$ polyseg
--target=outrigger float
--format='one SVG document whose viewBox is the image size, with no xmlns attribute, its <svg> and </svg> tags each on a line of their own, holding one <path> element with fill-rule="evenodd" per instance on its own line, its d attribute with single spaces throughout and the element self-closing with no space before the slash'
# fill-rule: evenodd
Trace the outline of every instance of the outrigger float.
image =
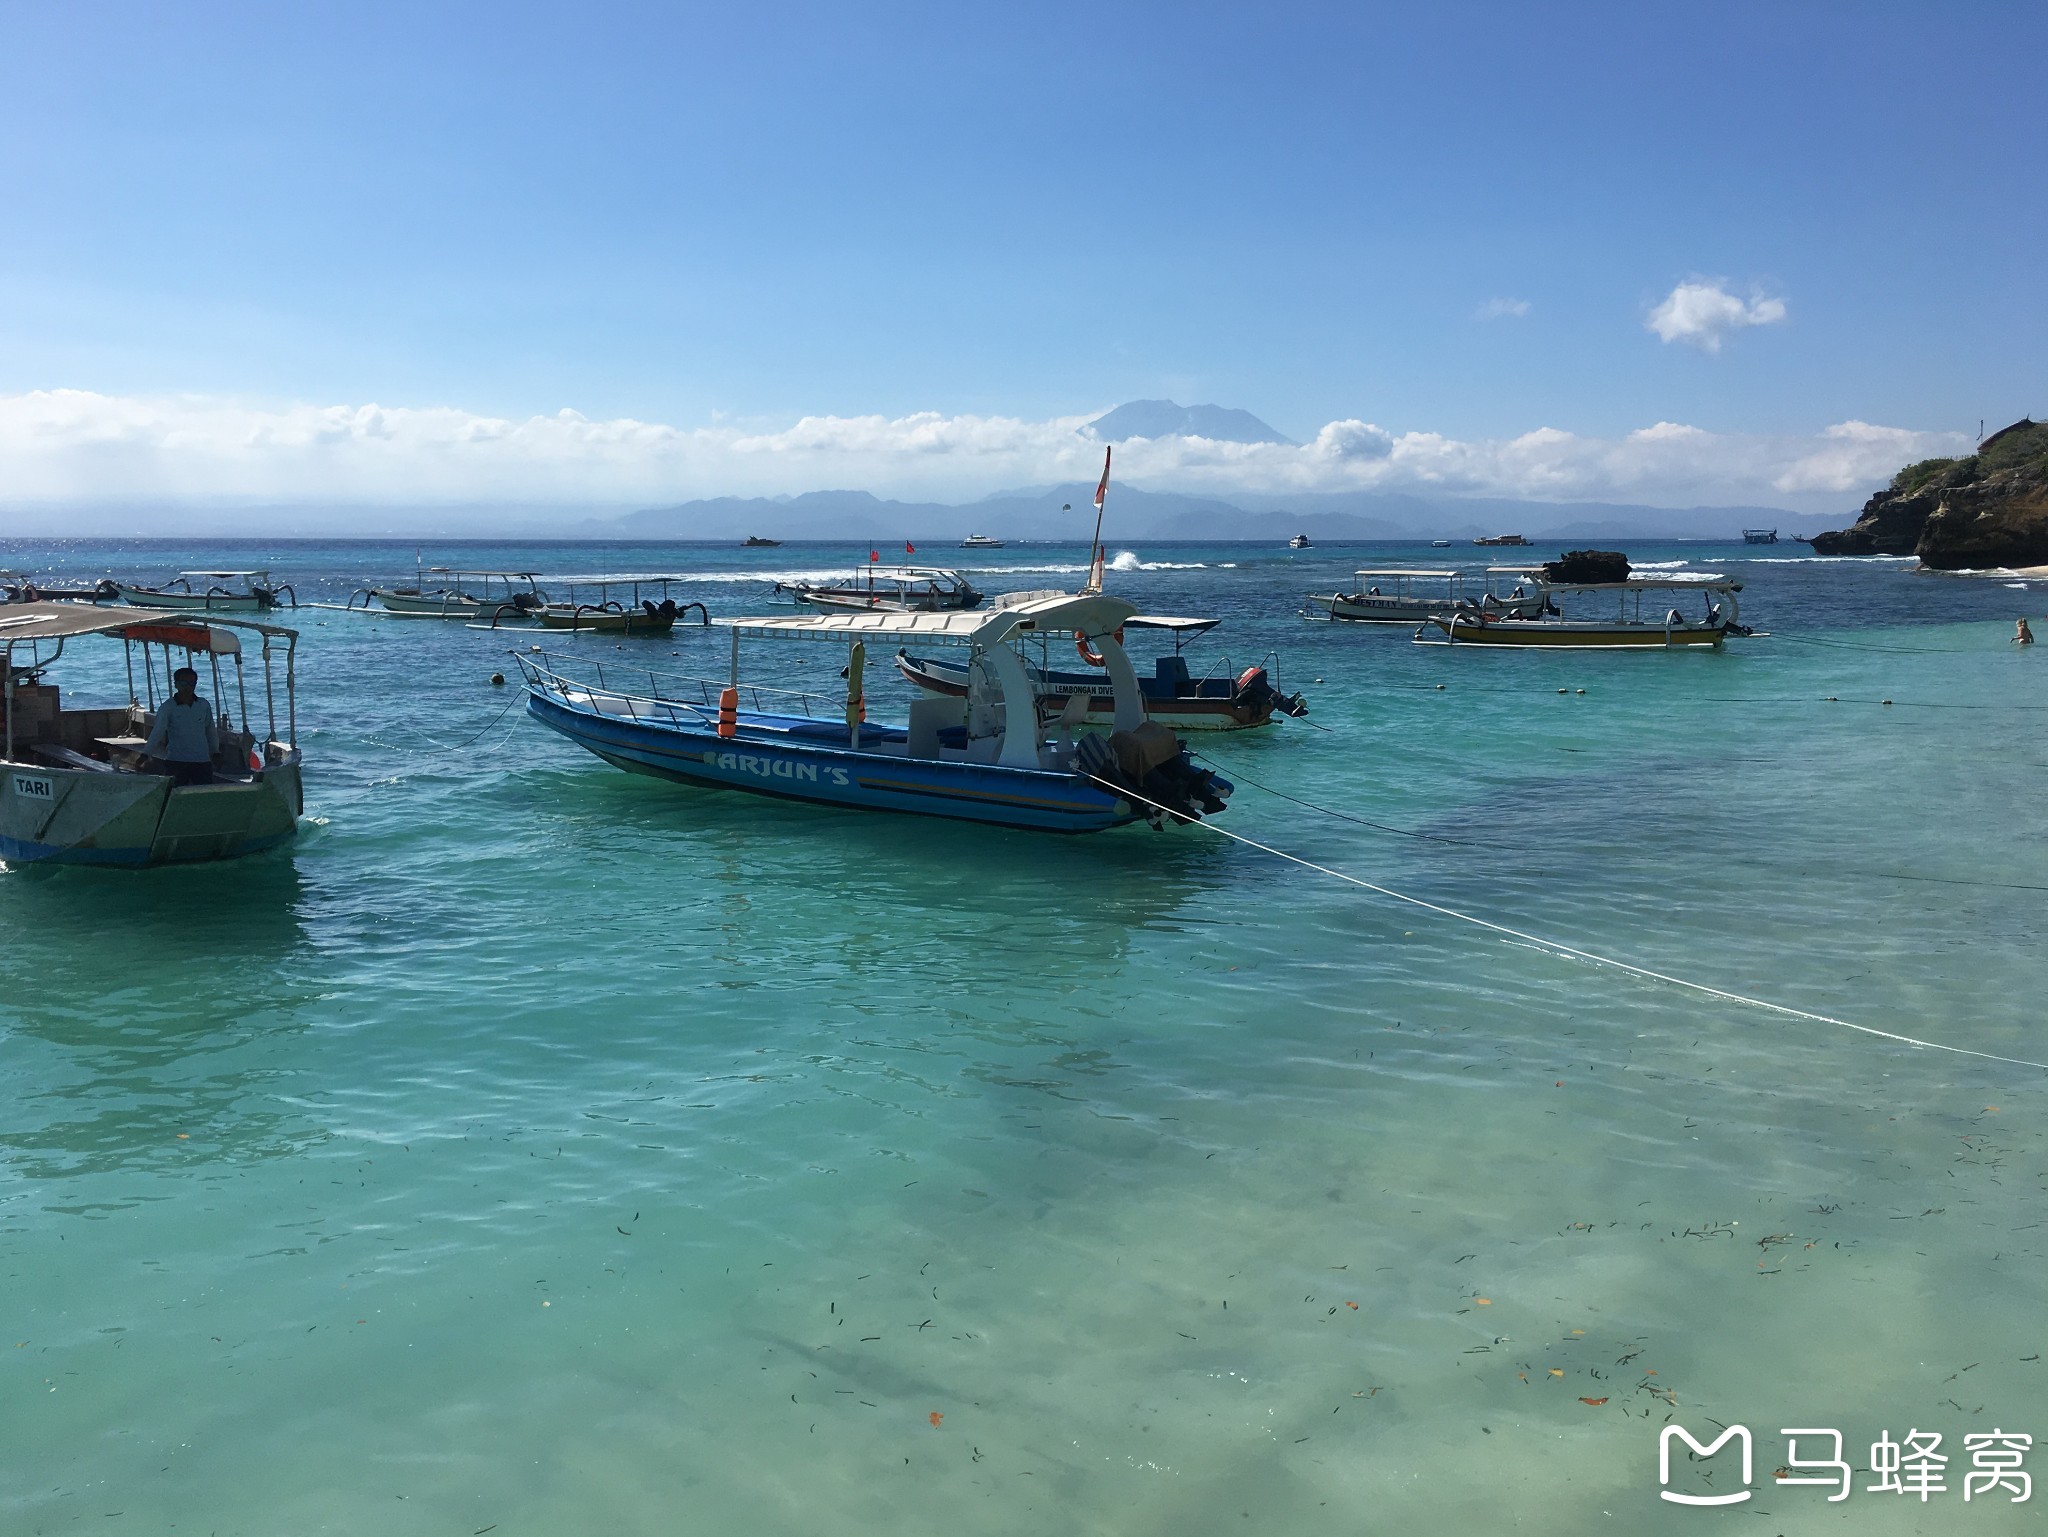
<svg viewBox="0 0 2048 1537">
<path fill-rule="evenodd" d="M 1417 644 L 1658 650 L 1719 647 L 1728 635 L 1747 636 L 1755 632 L 1737 622 L 1739 582 L 1634 577 L 1617 582 L 1539 583 L 1547 612 L 1540 617 L 1524 618 L 1461 612 L 1432 615 L 1415 632 Z M 1703 599 L 1704 613 L 1693 616 L 1670 604 L 1672 599 L 1689 595 Z M 1586 600 L 1559 611 L 1553 600 L 1559 596 Z M 1605 609 L 1604 599 L 1615 601 L 1611 613 L 1588 617 L 1588 610 Z"/>
<path fill-rule="evenodd" d="M 4 759 L 0 759 L 0 861 L 140 866 L 232 858 L 274 846 L 294 837 L 302 810 L 301 757 L 295 741 L 295 631 L 247 619 L 167 617 L 134 608 L 43 603 L 0 608 L 0 650 L 4 650 Z M 172 693 L 172 672 L 181 664 L 210 675 L 212 703 L 218 714 L 219 747 L 212 784 L 177 786 L 141 755 L 159 703 Z M 67 709 L 43 674 L 63 657 L 67 641 L 107 634 L 125 643 L 130 698 L 125 706 Z M 243 635 L 261 636 L 263 732 L 255 731 L 244 666 Z M 236 708 L 227 704 L 231 681 Z"/>
<path fill-rule="evenodd" d="M 938 816 L 1033 830 L 1085 834 L 1136 821 L 1191 820 L 1223 810 L 1233 787 L 1212 772 L 1194 768 L 1176 734 L 1146 717 L 1136 672 L 1114 636 L 1135 614 L 1134 604 L 1113 597 L 1059 595 L 980 614 L 834 614 L 731 620 L 732 661 L 728 680 L 693 679 L 519 652 L 533 718 L 619 768 L 676 781 L 845 807 Z M 949 642 L 966 646 L 971 684 L 964 699 L 933 696 L 913 700 L 904 726 L 866 722 L 863 678 L 869 641 Z M 1099 653 L 1114 689 L 1113 733 L 1075 736 L 1087 697 L 1072 695 L 1047 733 L 1025 664 L 1009 641 L 1041 630 L 1063 635 L 1079 631 Z M 844 701 L 740 683 L 741 637 L 823 641 L 847 647 L 847 692 Z"/>
<path fill-rule="evenodd" d="M 1278 716 L 1306 716 L 1309 708 L 1300 693 L 1288 695 L 1274 681 L 1278 666 L 1257 665 L 1233 674 L 1226 663 L 1222 671 L 1194 677 L 1182 651 L 1188 641 L 1217 627 L 1218 619 L 1133 615 L 1114 637 L 1121 645 L 1124 630 L 1167 633 L 1173 639 L 1173 654 L 1155 658 L 1153 676 L 1137 678 L 1147 718 L 1173 730 L 1232 731 L 1266 727 Z M 1050 664 L 1050 652 L 1058 634 L 1038 628 L 1018 638 L 1016 644 L 1038 643 L 1038 664 L 1026 663 L 1026 675 L 1039 698 L 1042 714 L 1058 717 L 1077 696 L 1085 702 L 1077 725 L 1114 729 L 1116 686 L 1106 671 L 1056 670 Z M 905 678 L 926 692 L 965 700 L 971 685 L 973 664 L 955 659 L 915 656 L 900 648 L 893 660 Z M 1106 657 L 1091 646 L 1086 634 L 1076 631 L 1073 644 L 1081 660 L 1096 670 L 1106 667 Z M 999 602 L 1008 607 L 1014 600 L 1007 596 Z"/>
<path fill-rule="evenodd" d="M 1534 572 L 1526 566 L 1471 569 L 1429 568 L 1367 568 L 1356 571 L 1357 590 L 1349 594 L 1309 594 L 1307 600 L 1315 612 L 1304 615 L 1345 622 L 1414 626 L 1436 614 L 1467 610 L 1497 617 L 1534 618 L 1543 611 L 1544 599 L 1540 592 L 1532 592 Z M 1515 585 L 1507 594 L 1497 590 L 1511 579 Z"/>
</svg>

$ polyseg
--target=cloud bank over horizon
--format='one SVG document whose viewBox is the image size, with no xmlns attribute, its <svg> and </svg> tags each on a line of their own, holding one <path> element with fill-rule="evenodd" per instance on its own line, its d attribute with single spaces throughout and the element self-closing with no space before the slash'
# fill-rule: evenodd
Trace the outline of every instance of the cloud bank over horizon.
<svg viewBox="0 0 2048 1537">
<path fill-rule="evenodd" d="M 570 409 L 517 421 L 446 407 L 257 404 L 205 396 L 118 396 L 60 388 L 0 397 L 0 498 L 21 507 L 138 500 L 451 503 L 498 499 L 589 507 L 660 504 L 721 495 L 767 496 L 856 487 L 882 495 L 960 501 L 1019 486 L 1095 478 L 1102 448 L 1079 431 L 1099 410 L 1041 420 L 929 412 L 900 416 L 809 416 L 774 430 L 590 419 Z M 1821 512 L 1885 481 L 1905 462 L 1968 450 L 1968 435 L 1845 421 L 1811 434 L 1728 434 L 1663 420 L 1618 437 L 1593 437 L 1545 426 L 1508 438 L 1471 440 L 1347 419 L 1326 423 L 1305 444 L 1239 443 L 1184 436 L 1130 440 L 1116 446 L 1115 480 L 1146 489 L 1266 496 L 1370 491 L 1557 501 L 1616 500 L 1671 506 L 1768 502 Z"/>
</svg>

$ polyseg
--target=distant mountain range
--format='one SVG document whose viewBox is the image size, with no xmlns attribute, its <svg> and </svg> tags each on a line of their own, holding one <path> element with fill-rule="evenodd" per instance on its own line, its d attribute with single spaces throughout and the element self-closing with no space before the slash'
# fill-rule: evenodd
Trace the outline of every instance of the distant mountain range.
<svg viewBox="0 0 2048 1537">
<path fill-rule="evenodd" d="M 1247 411 L 1208 404 L 1184 407 L 1170 400 L 1142 400 L 1126 403 L 1087 423 L 1083 432 L 1107 444 L 1134 438 L 1156 439 L 1174 436 L 1199 437 L 1215 441 L 1276 444 L 1294 447 L 1295 443 Z"/>
</svg>

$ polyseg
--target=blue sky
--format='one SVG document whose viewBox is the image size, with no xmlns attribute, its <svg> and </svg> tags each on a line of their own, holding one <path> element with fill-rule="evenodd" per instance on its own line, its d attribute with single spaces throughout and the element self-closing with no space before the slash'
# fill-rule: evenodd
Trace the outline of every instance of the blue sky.
<svg viewBox="0 0 2048 1537">
<path fill-rule="evenodd" d="M 225 493 L 321 473 L 280 450 L 246 474 L 164 457 L 197 399 L 248 411 L 438 412 L 518 423 L 568 409 L 593 422 L 656 423 L 698 437 L 664 472 L 690 492 L 751 488 L 714 432 L 774 435 L 806 417 L 1052 422 L 1140 396 L 1241 405 L 1308 442 L 1326 423 L 1497 445 L 1553 428 L 1588 444 L 1682 423 L 1782 479 L 1790 445 L 1851 422 L 1911 435 L 1872 449 L 1872 462 L 2047 406 L 2040 60 L 2048 58 L 2048 7 L 1981 5 L 814 7 L 7 4 L 0 56 L 0 396 L 89 391 L 123 432 L 144 436 L 161 475 Z M 136 446 L 27 465 L 17 483 L 53 493 L 136 488 Z M 1697 280 L 1761 323 L 1663 339 L 1645 323 L 1677 285 Z M 854 457 L 778 463 L 775 478 L 833 483 L 892 462 Z M 959 467 L 958 490 L 1034 467 L 1030 453 Z M 595 493 L 635 496 L 651 487 L 593 475 Z M 1721 483 L 1712 472 L 1671 480 L 1670 496 Z M 25 439 L 0 427 L 0 471 Z"/>
</svg>

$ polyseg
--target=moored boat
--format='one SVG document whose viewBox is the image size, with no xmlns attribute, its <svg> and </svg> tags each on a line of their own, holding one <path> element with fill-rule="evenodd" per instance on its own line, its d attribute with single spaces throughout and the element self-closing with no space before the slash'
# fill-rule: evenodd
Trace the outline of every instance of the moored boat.
<svg viewBox="0 0 2048 1537">
<path fill-rule="evenodd" d="M 0 610 L 0 647 L 4 655 L 4 758 L 0 758 L 0 861 L 142 866 L 229 858 L 275 846 L 293 837 L 303 807 L 295 713 L 295 630 L 221 615 L 177 619 L 135 608 L 42 603 Z M 189 664 L 210 683 L 209 702 L 218 717 L 210 783 L 181 783 L 143 753 L 157 710 L 172 694 L 172 673 Z M 125 705 L 69 707 L 46 676 L 72 640 L 102 635 L 120 639 L 127 653 L 130 697 Z M 252 705 L 242 637 L 260 636 L 261 695 Z"/>
<path fill-rule="evenodd" d="M 797 603 L 823 611 L 861 613 L 917 613 L 975 609 L 985 598 L 960 571 L 907 566 L 883 567 L 872 565 L 843 583 L 778 582 L 773 590 L 791 594 Z"/>
<path fill-rule="evenodd" d="M 1273 679 L 1276 669 L 1263 665 L 1193 676 L 1182 651 L 1187 642 L 1213 629 L 1220 620 L 1138 615 L 1126 620 L 1125 631 L 1168 633 L 1173 639 L 1173 653 L 1156 657 L 1150 677 L 1139 672 L 1137 680 L 1147 718 L 1177 731 L 1228 731 L 1261 728 L 1272 723 L 1276 716 L 1306 716 L 1309 708 L 1300 694 L 1286 695 Z M 1026 658 L 1025 669 L 1046 718 L 1060 717 L 1072 698 L 1084 702 L 1074 725 L 1113 728 L 1115 709 L 1114 684 L 1105 671 L 1061 670 L 1046 666 L 1054 637 L 1035 629 L 1028 635 L 1040 642 L 1038 665 Z M 893 660 L 904 677 L 926 692 L 964 700 L 972 684 L 970 663 L 952 658 L 914 655 L 900 648 Z M 1081 660 L 1097 666 L 1099 656 L 1082 636 L 1075 645 Z"/>
<path fill-rule="evenodd" d="M 1058 595 L 985 613 L 831 614 L 731 621 L 732 663 L 727 680 L 690 679 L 522 652 L 529 711 L 539 721 L 619 768 L 676 781 L 856 809 L 906 812 L 1044 831 L 1091 833 L 1138 820 L 1193 819 L 1225 809 L 1231 785 L 1193 766 L 1175 733 L 1145 717 L 1134 668 L 1114 637 L 1136 610 L 1121 598 Z M 1115 730 L 1107 737 L 1072 733 L 1081 711 L 1071 702 L 1047 734 L 1024 663 L 1008 642 L 1038 628 L 1063 635 L 1078 631 L 1098 649 L 1115 687 Z M 967 697 L 915 699 L 903 726 L 868 723 L 863 679 L 869 640 L 965 645 L 973 678 Z M 847 695 L 839 700 L 741 683 L 741 638 L 821 641 L 847 648 Z"/>
<path fill-rule="evenodd" d="M 269 570 L 215 571 L 183 571 L 153 587 L 120 582 L 103 583 L 98 590 L 101 597 L 130 607 L 214 613 L 250 613 L 267 612 L 286 605 L 297 606 L 296 595 L 288 584 L 275 584 Z"/>
<path fill-rule="evenodd" d="M 530 617 L 548 603 L 548 595 L 538 587 L 536 573 L 525 571 L 471 570 L 445 566 L 418 569 L 414 585 L 358 589 L 345 605 L 353 610 L 359 598 L 365 610 L 409 618 L 495 623 Z"/>
<path fill-rule="evenodd" d="M 1310 617 L 1322 616 L 1334 621 L 1414 626 L 1434 614 L 1468 609 L 1500 616 L 1533 617 L 1542 611 L 1543 597 L 1536 589 L 1534 573 L 1527 567 L 1489 567 L 1478 570 L 1442 568 L 1365 568 L 1354 573 L 1359 583 L 1353 594 L 1309 594 Z M 1513 583 L 1508 592 L 1498 590 Z"/>
<path fill-rule="evenodd" d="M 1312 542 L 1307 534 L 1298 534 L 1289 538 L 1288 547 L 1295 550 L 1302 550 L 1312 548 Z"/>
<path fill-rule="evenodd" d="M 704 625 L 709 623 L 708 612 L 700 602 L 677 602 L 670 588 L 687 578 L 672 575 L 631 573 L 546 577 L 547 591 L 557 596 L 531 614 L 544 629 L 599 632 L 640 636 L 664 636 L 670 633 L 679 617 L 694 607 Z"/>
<path fill-rule="evenodd" d="M 1774 545 L 1780 541 L 1777 529 L 1745 529 L 1741 530 L 1744 543 L 1750 545 Z"/>
<path fill-rule="evenodd" d="M 1528 547 L 1532 542 L 1520 533 L 1474 538 L 1472 542 L 1475 546 L 1488 547 Z"/>
<path fill-rule="evenodd" d="M 1416 632 L 1415 641 L 1422 644 L 1658 650 L 1719 647 L 1726 636 L 1754 633 L 1738 622 L 1740 582 L 1633 577 L 1618 582 L 1540 583 L 1545 612 L 1536 617 L 1492 616 L 1471 611 L 1431 615 Z M 1671 604 L 1690 596 L 1700 598 L 1705 612 L 1694 615 Z"/>
<path fill-rule="evenodd" d="M 969 535 L 961 541 L 960 547 L 964 549 L 1005 549 L 1005 541 L 979 533 Z"/>
<path fill-rule="evenodd" d="M 742 548 L 776 548 L 781 546 L 782 541 L 758 536 L 749 536 L 743 541 Z"/>
</svg>

